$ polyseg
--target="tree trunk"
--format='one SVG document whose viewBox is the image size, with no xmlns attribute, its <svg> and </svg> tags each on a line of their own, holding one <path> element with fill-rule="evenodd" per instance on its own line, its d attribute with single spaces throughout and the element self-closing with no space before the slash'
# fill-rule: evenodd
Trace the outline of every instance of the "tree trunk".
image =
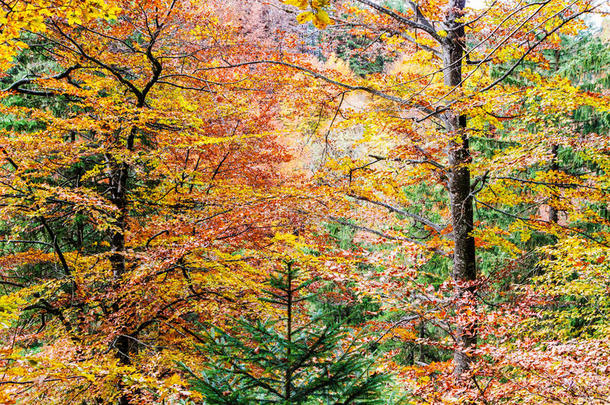
<svg viewBox="0 0 610 405">
<path fill-rule="evenodd" d="M 468 136 L 465 130 L 466 118 L 449 109 L 443 115 L 443 121 L 451 140 L 448 147 L 449 171 L 448 181 L 450 200 L 451 221 L 453 226 L 454 246 L 452 278 L 455 284 L 454 296 L 457 314 L 461 319 L 469 306 L 475 290 L 474 283 L 477 277 L 475 243 L 472 235 L 473 227 L 473 197 L 471 193 L 471 180 L 468 165 L 471 161 Z M 448 33 L 443 43 L 444 85 L 454 87 L 460 86 L 462 79 L 462 66 L 464 35 L 464 27 L 455 20 L 463 15 L 464 0 L 450 0 L 445 22 L 445 29 Z M 464 374 L 469 370 L 471 358 L 467 352 L 476 345 L 476 319 L 466 322 L 457 322 L 455 337 L 457 347 L 454 353 L 454 376 L 461 381 Z"/>
<path fill-rule="evenodd" d="M 110 195 L 110 199 L 117 208 L 118 212 L 116 219 L 115 225 L 117 229 L 112 232 L 110 244 L 111 251 L 110 260 L 113 282 L 114 286 L 120 288 L 118 285 L 122 277 L 126 270 L 125 249 L 125 230 L 127 210 L 127 195 L 126 190 L 129 168 L 127 164 L 123 163 L 116 163 L 111 161 Z M 121 335 L 116 338 L 115 345 L 117 356 L 123 365 L 130 364 L 129 354 L 130 350 L 130 344 L 129 340 L 126 336 L 126 330 Z M 119 310 L 119 301 L 114 301 L 112 309 L 115 312 Z"/>
<path fill-rule="evenodd" d="M 128 196 L 127 191 L 130 168 L 128 164 L 124 162 L 118 162 L 111 156 L 107 154 L 110 170 L 110 199 L 117 208 L 118 211 L 115 222 L 116 230 L 112 231 L 110 245 L 111 250 L 110 261 L 115 292 L 121 290 L 120 284 L 121 280 L 127 269 L 127 263 L 125 255 L 125 243 L 126 221 L 128 214 Z M 131 356 L 137 352 L 137 346 L 133 338 L 128 329 L 129 325 L 123 325 L 113 344 L 116 351 L 116 356 L 119 360 L 120 364 L 125 365 L 131 364 Z M 127 150 L 133 150 L 135 134 L 135 128 L 132 128 L 126 142 L 126 146 Z M 118 401 L 118 405 L 129 405 L 131 402 L 127 395 L 121 395 Z M 112 306 L 112 311 L 116 312 L 120 310 L 120 303 L 117 297 Z M 121 391 L 124 389 L 123 384 L 120 380 L 117 387 Z"/>
<path fill-rule="evenodd" d="M 549 205 L 549 221 L 553 223 L 558 223 L 559 219 L 558 210 L 554 207 L 554 203 L 555 203 L 558 196 L 552 195 Z M 549 168 L 552 171 L 556 172 L 559 170 L 558 155 L 558 145 L 552 145 L 551 150 L 552 155 L 552 159 L 551 164 Z"/>
<path fill-rule="evenodd" d="M 110 156 L 106 156 L 110 161 L 110 199 L 117 208 L 118 212 L 115 223 L 117 229 L 112 232 L 110 242 L 111 254 L 109 260 L 110 260 L 114 290 L 120 291 L 119 283 L 127 268 L 125 256 L 125 231 L 127 212 L 127 179 L 129 172 L 129 166 L 125 163 L 118 163 Z M 131 364 L 131 354 L 134 350 L 133 343 L 129 337 L 128 332 L 125 328 L 115 339 L 113 345 L 116 351 L 116 355 L 121 365 L 127 365 Z M 121 395 L 118 400 L 118 405 L 129 405 L 131 400 L 125 395 Z M 117 297 L 112 306 L 112 311 L 116 312 L 120 310 L 120 304 Z M 123 384 L 120 380 L 117 387 L 121 391 L 124 389 Z"/>
<path fill-rule="evenodd" d="M 127 179 L 129 168 L 125 163 L 118 164 L 111 161 L 110 190 L 110 199 L 117 208 L 118 212 L 115 225 L 118 229 L 112 232 L 110 247 L 112 252 L 110 258 L 113 279 L 118 280 L 124 274 L 126 267 L 124 254 L 125 244 L 125 226 L 127 203 L 127 197 L 126 193 Z"/>
</svg>

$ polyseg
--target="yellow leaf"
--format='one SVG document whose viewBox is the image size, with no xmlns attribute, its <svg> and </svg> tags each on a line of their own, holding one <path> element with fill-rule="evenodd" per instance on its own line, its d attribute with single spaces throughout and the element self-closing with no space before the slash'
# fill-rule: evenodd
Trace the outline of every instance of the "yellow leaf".
<svg viewBox="0 0 610 405">
<path fill-rule="evenodd" d="M 296 19 L 299 24 L 303 24 L 309 21 L 313 21 L 314 17 L 315 17 L 313 13 L 311 12 L 302 12 L 304 13 L 300 13 L 296 18 Z"/>
<path fill-rule="evenodd" d="M 330 18 L 328 14 L 325 10 L 317 10 L 319 11 L 315 14 L 315 18 L 313 21 L 314 26 L 319 29 L 324 29 L 327 25 L 332 24 L 332 20 Z"/>
<path fill-rule="evenodd" d="M 333 22 L 332 21 L 328 14 L 325 10 L 318 10 L 317 14 L 316 15 L 317 19 L 324 23 L 326 25 L 330 24 Z"/>
<path fill-rule="evenodd" d="M 284 3 L 287 4 L 295 6 L 301 9 L 303 9 L 307 8 L 308 4 L 308 0 L 283 0 Z"/>
</svg>

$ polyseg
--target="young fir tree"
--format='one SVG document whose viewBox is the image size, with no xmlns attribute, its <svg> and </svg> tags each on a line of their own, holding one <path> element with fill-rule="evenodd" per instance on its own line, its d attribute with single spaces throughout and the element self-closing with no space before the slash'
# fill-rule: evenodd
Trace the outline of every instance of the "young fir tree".
<svg viewBox="0 0 610 405">
<path fill-rule="evenodd" d="M 192 377 L 193 390 L 203 394 L 205 404 L 366 404 L 386 404 L 379 391 L 389 378 L 370 371 L 373 361 L 364 347 L 356 343 L 345 324 L 332 321 L 330 314 L 323 311 L 310 315 L 307 303 L 312 297 L 309 287 L 313 280 L 304 281 L 292 262 L 286 262 L 283 270 L 270 278 L 269 282 L 271 289 L 265 291 L 266 297 L 260 298 L 279 309 L 279 314 L 267 320 L 239 320 L 236 326 L 230 333 L 214 327 L 208 332 L 207 343 L 201 348 L 211 359 L 200 375 L 185 367 Z"/>
</svg>

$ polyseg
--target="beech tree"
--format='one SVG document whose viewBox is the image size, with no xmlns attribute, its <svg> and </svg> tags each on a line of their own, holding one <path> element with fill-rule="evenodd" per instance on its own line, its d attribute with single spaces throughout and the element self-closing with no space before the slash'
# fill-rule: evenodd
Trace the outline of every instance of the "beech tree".
<svg viewBox="0 0 610 405">
<path fill-rule="evenodd" d="M 272 132 L 275 109 L 274 87 L 276 71 L 235 64 L 257 58 L 257 50 L 244 41 L 237 25 L 217 19 L 219 3 L 190 1 L 18 2 L 3 6 L 3 55 L 7 60 L 18 52 L 29 52 L 47 60 L 45 73 L 4 78 L 2 114 L 32 124 L 24 129 L 9 124 L 1 133 L 2 166 L 1 183 L 3 319 L 2 325 L 3 403 L 155 403 L 187 396 L 175 362 L 188 358 L 194 338 L 193 325 L 213 318 L 217 324 L 238 310 L 242 315 L 258 307 L 258 281 L 265 280 L 266 258 L 275 230 L 299 226 L 293 210 L 300 181 L 281 174 L 280 167 L 290 156 Z"/>
<path fill-rule="evenodd" d="M 361 295 L 370 305 L 361 318 L 368 323 L 370 349 L 383 352 L 370 387 L 380 388 L 386 374 L 395 373 L 408 403 L 604 403 L 609 394 L 606 259 L 609 254 L 607 117 L 610 107 L 604 77 L 604 44 L 592 46 L 595 57 L 561 67 L 565 49 L 585 27 L 582 17 L 599 9 L 603 1 L 542 0 L 530 2 L 499 0 L 474 10 L 466 0 L 284 0 L 273 3 L 320 36 L 320 49 L 310 51 L 292 35 L 265 23 L 263 31 L 242 29 L 239 22 L 251 3 L 184 0 L 24 1 L 2 2 L 0 17 L 1 118 L 0 123 L 0 344 L 2 373 L 0 403 L 174 403 L 207 399 L 191 391 L 185 369 L 199 370 L 214 363 L 211 354 L 195 349 L 202 343 L 201 324 L 230 336 L 237 317 L 259 322 L 278 309 L 259 300 L 263 286 L 275 264 L 288 257 L 334 287 L 326 304 L 354 303 Z M 358 48 L 337 49 L 346 62 L 324 53 L 346 36 L 389 63 L 365 73 L 348 68 Z M 306 157 L 295 163 L 298 143 L 317 134 L 321 149 L 315 172 L 307 176 L 294 166 L 316 166 Z M 361 365 L 355 352 L 351 368 L 339 375 L 345 389 Z M 311 380 L 326 381 L 318 366 L 329 359 L 312 359 Z M 247 352 L 257 339 L 235 341 L 234 353 Z M 326 222 L 352 239 L 336 244 Z M 358 146 L 348 154 L 334 153 L 345 147 Z M 383 402 L 365 387 L 369 400 Z M 224 391 L 214 392 L 217 401 L 225 401 Z M 210 397 L 209 385 L 198 388 Z"/>
<path fill-rule="evenodd" d="M 450 384 L 425 377 L 432 389 L 422 391 L 422 379 L 416 385 L 428 402 L 439 403 L 444 398 L 484 398 L 489 395 L 494 380 L 479 356 L 492 350 L 489 343 L 508 329 L 497 321 L 489 322 L 501 312 L 485 304 L 495 277 L 508 278 L 512 264 L 482 275 L 477 271 L 477 250 L 499 249 L 513 260 L 525 253 L 513 242 L 515 233 L 521 233 L 522 243 L 533 233 L 555 235 L 568 234 L 599 249 L 607 245 L 605 227 L 591 234 L 584 224 L 600 224 L 599 213 L 582 211 L 583 192 L 600 192 L 605 178 L 561 173 L 556 158 L 558 148 L 572 147 L 579 135 L 569 115 L 585 105 L 605 112 L 608 104 L 603 94 L 581 91 L 557 75 L 540 75 L 527 66 L 551 70 L 553 50 L 560 48 L 562 35 L 573 35 L 583 28 L 581 17 L 596 10 L 602 3 L 558 1 L 528 2 L 495 1 L 479 10 L 468 8 L 466 1 L 429 1 L 381 2 L 368 0 L 342 1 L 311 1 L 287 0 L 282 2 L 302 10 L 297 19 L 332 32 L 344 30 L 370 38 L 366 48 L 379 41 L 398 59 L 391 74 L 376 74 L 360 79 L 332 69 L 322 70 L 311 64 L 300 70 L 336 87 L 325 92 L 327 126 L 319 125 L 324 141 L 332 144 L 332 134 L 358 124 L 365 127 L 361 142 L 371 145 L 358 159 L 338 157 L 324 169 L 333 176 L 337 188 L 359 208 L 353 211 L 355 223 L 339 219 L 343 224 L 378 237 L 378 242 L 398 244 L 394 258 L 387 258 L 382 263 L 397 270 L 385 273 L 382 289 L 388 308 L 402 308 L 417 315 L 402 319 L 415 330 L 421 319 L 447 330 L 453 350 L 453 372 L 456 379 L 453 393 L 439 393 Z M 421 273 L 405 270 L 405 264 L 416 267 L 429 260 L 431 254 L 451 257 L 451 297 L 446 297 L 446 283 L 431 292 L 421 285 Z M 409 190 L 419 184 L 446 195 L 435 201 L 432 211 L 422 212 Z M 357 110 L 343 104 L 348 92 L 366 92 L 371 97 L 367 107 Z M 378 212 L 363 215 L 363 205 L 399 216 L 380 229 L 387 217 Z M 511 225 L 505 230 L 492 221 L 498 215 Z M 480 140 L 496 143 L 495 150 L 481 150 Z M 408 371 L 410 383 L 422 376 L 421 369 Z M 430 372 L 444 372 L 448 367 L 431 364 L 426 367 Z M 496 392 L 501 397 L 512 390 L 505 387 Z M 513 307 L 514 320 L 525 315 Z M 377 283 L 359 281 L 364 285 L 379 287 Z M 587 139 L 599 143 L 595 134 Z M 413 224 L 405 228 L 406 219 Z"/>
</svg>

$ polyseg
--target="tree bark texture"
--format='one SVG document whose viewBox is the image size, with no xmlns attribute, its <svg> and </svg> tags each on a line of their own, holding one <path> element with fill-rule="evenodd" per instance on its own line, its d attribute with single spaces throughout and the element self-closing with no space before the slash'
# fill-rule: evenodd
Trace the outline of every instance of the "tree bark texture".
<svg viewBox="0 0 610 405">
<path fill-rule="evenodd" d="M 474 348 L 477 340 L 476 331 L 476 319 L 466 320 L 464 316 L 474 297 L 477 276 L 475 243 L 472 235 L 473 227 L 473 197 L 471 193 L 471 178 L 469 166 L 471 159 L 468 137 L 466 130 L 466 116 L 457 114 L 449 108 L 443 114 L 443 121 L 447 132 L 451 139 L 448 146 L 449 174 L 448 179 L 451 220 L 453 228 L 454 244 L 452 277 L 455 284 L 454 297 L 458 318 L 462 320 L 456 325 L 455 338 L 457 347 L 454 353 L 454 375 L 459 381 L 470 368 L 471 356 L 467 353 Z M 444 71 L 444 85 L 454 87 L 462 86 L 462 61 L 464 57 L 464 27 L 458 20 L 463 14 L 465 0 L 451 0 L 449 4 L 444 24 L 447 34 L 442 43 Z"/>
</svg>

